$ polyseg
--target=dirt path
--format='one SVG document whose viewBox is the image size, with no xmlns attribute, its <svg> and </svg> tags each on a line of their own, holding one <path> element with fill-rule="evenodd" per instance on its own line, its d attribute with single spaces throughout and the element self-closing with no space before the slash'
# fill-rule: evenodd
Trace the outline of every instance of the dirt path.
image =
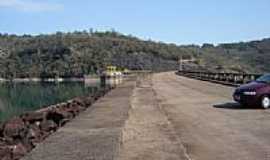
<svg viewBox="0 0 270 160">
<path fill-rule="evenodd" d="M 190 158 L 194 160 L 270 160 L 270 110 L 254 109 L 242 108 L 236 104 L 232 103 L 231 96 L 233 88 L 215 84 L 182 77 L 174 75 L 174 73 L 163 73 L 154 75 L 153 80 L 153 87 L 157 94 L 160 104 L 167 115 L 169 120 L 185 147 Z"/>
<path fill-rule="evenodd" d="M 184 149 L 173 128 L 162 109 L 157 102 L 156 96 L 152 88 L 151 77 L 150 75 L 145 79 L 141 79 L 134 91 L 133 96 L 131 102 L 131 108 L 129 112 L 129 118 L 126 123 L 123 134 L 123 144 L 120 150 L 120 160 L 185 160 L 189 158 L 185 154 Z"/>
</svg>

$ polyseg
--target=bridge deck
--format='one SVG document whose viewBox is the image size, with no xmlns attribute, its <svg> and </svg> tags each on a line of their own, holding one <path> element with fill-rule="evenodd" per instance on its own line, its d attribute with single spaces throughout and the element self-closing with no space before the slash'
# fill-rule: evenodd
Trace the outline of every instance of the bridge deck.
<svg viewBox="0 0 270 160">
<path fill-rule="evenodd" d="M 60 160 L 108 160 L 112 159 L 123 160 L 148 160 L 157 159 L 184 160 L 188 159 L 205 160 L 253 160 L 257 159 L 264 160 L 270 159 L 270 110 L 253 109 L 243 108 L 232 102 L 231 95 L 234 88 L 221 85 L 178 76 L 171 72 L 165 73 L 155 74 L 151 77 L 139 80 L 134 89 L 134 82 L 128 82 L 110 93 L 88 110 L 47 139 L 28 155 L 23 160 L 51 160 L 55 159 Z"/>
</svg>

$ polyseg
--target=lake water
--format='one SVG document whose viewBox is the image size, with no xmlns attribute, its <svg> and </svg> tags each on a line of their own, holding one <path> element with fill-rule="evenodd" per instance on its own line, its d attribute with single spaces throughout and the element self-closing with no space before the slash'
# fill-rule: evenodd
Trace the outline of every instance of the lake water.
<svg viewBox="0 0 270 160">
<path fill-rule="evenodd" d="M 79 96 L 94 94 L 100 89 L 100 83 L 96 82 L 92 82 L 89 84 L 82 82 L 67 82 L 63 83 L 6 83 L 0 84 L 0 121 L 4 121 L 16 115 L 19 115 L 25 112 L 30 111 L 37 110 L 46 106 L 63 102 L 76 97 Z"/>
</svg>

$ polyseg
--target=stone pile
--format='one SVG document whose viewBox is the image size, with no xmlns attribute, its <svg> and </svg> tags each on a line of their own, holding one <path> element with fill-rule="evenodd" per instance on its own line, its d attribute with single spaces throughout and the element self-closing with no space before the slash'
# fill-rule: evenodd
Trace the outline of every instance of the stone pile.
<svg viewBox="0 0 270 160">
<path fill-rule="evenodd" d="M 100 91 L 96 94 L 92 96 L 84 97 L 79 97 L 64 103 L 59 104 L 47 107 L 43 109 L 33 112 L 26 113 L 20 116 L 11 119 L 4 123 L 0 124 L 0 160 L 18 160 L 33 149 L 36 145 L 44 140 L 44 139 L 71 120 L 81 112 L 87 109 L 92 104 L 101 97 L 105 95 L 111 88 L 107 88 Z"/>
</svg>

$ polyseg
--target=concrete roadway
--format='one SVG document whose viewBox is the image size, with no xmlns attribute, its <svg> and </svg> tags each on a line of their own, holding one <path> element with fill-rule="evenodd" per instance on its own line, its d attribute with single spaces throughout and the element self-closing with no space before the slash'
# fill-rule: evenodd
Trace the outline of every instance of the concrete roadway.
<svg viewBox="0 0 270 160">
<path fill-rule="evenodd" d="M 177 76 L 172 72 L 168 73 L 155 74 L 153 77 L 153 87 L 157 95 L 159 102 L 182 143 L 190 159 L 199 160 L 270 160 L 270 110 L 264 110 L 256 108 L 245 108 L 233 103 L 231 96 L 233 92 L 234 88 Z"/>
<path fill-rule="evenodd" d="M 127 82 L 116 89 L 100 100 L 89 109 L 47 139 L 23 159 L 26 160 L 38 160 L 36 159 L 49 160 L 55 159 L 64 160 L 111 160 L 115 159 L 120 160 L 270 160 L 270 110 L 266 110 L 253 108 L 244 108 L 232 102 L 231 95 L 234 88 L 216 84 L 187 78 L 175 75 L 173 72 L 166 72 L 147 76 L 143 78 L 138 78 L 135 87 L 135 82 Z"/>
</svg>

